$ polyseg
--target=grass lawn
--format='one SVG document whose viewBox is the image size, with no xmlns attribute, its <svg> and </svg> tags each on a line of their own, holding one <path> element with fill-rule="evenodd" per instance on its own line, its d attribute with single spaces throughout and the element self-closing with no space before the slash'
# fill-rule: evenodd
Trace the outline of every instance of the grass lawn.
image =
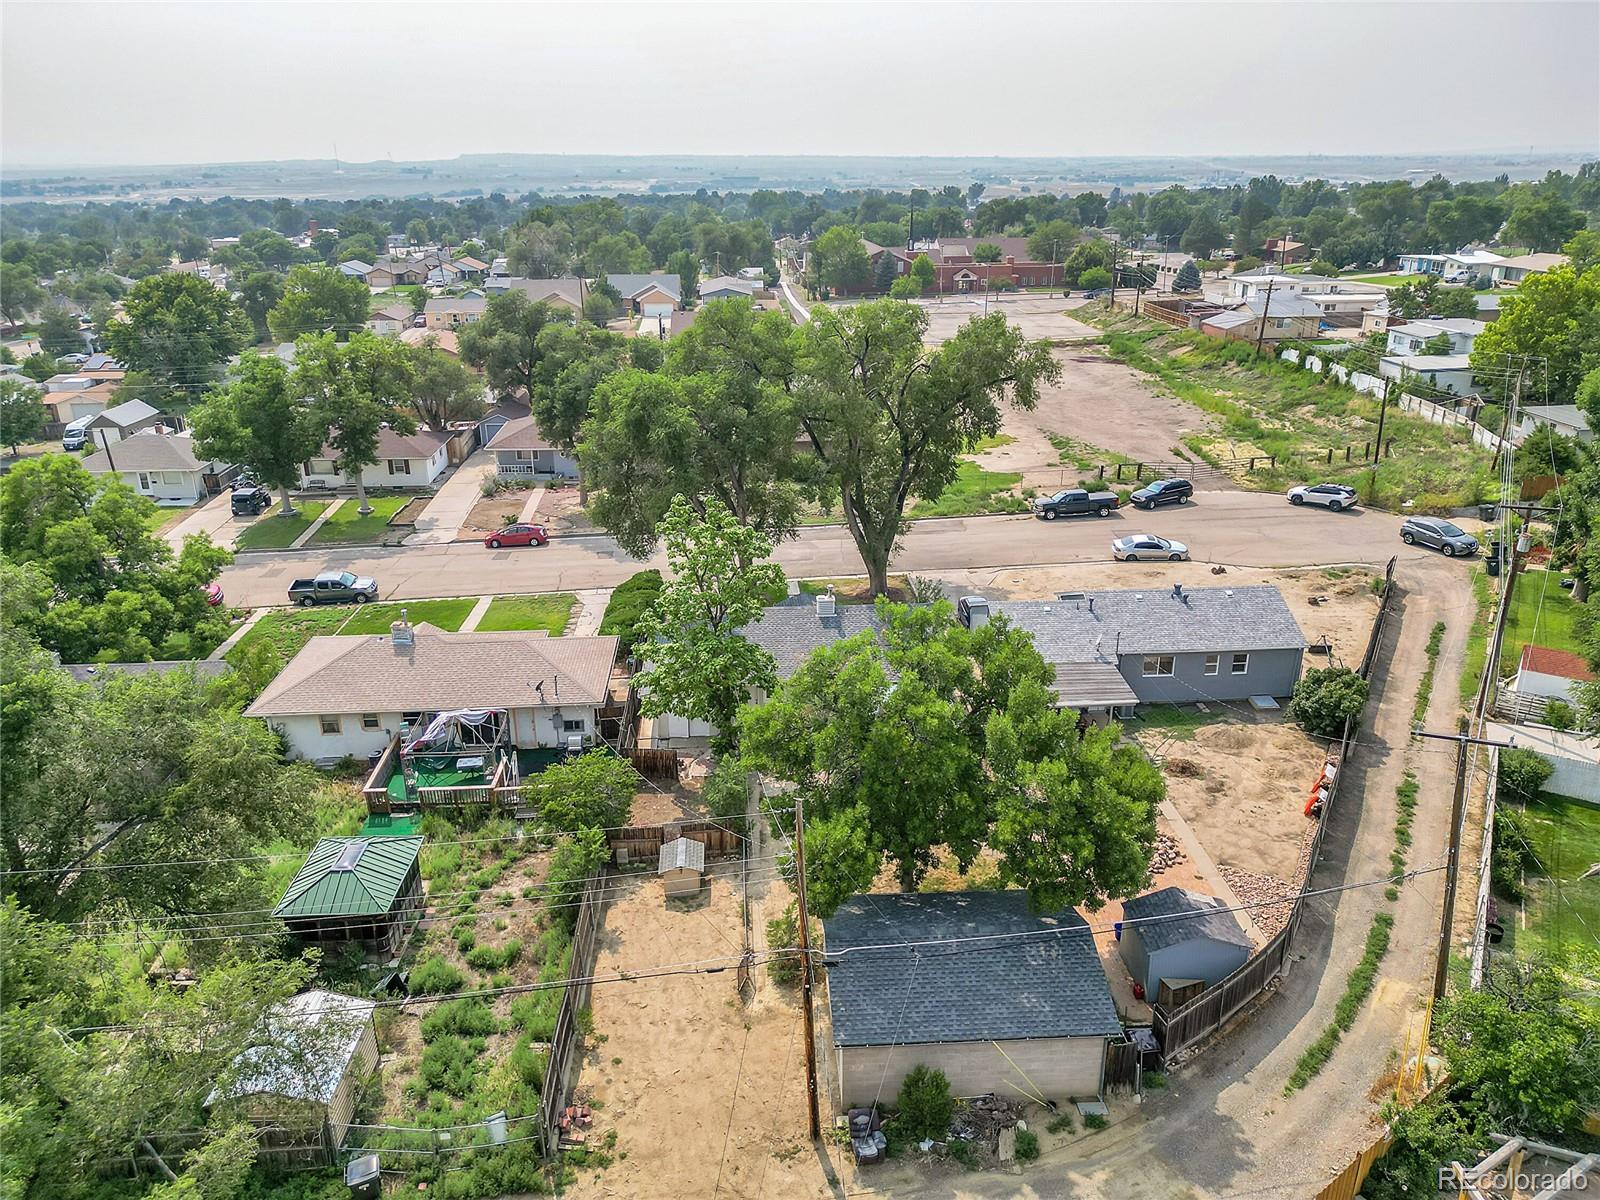
<svg viewBox="0 0 1600 1200">
<path fill-rule="evenodd" d="M 329 501 L 296 501 L 294 515 L 286 517 L 275 507 L 257 518 L 237 536 L 236 545 L 239 549 L 287 548 L 302 535 L 326 508 Z"/>
<path fill-rule="evenodd" d="M 230 660 L 247 647 L 262 641 L 272 644 L 284 662 L 288 661 L 314 636 L 336 633 L 350 614 L 349 610 L 337 606 L 266 613 L 262 616 L 229 652 Z"/>
<path fill-rule="evenodd" d="M 1226 719 L 1229 714 L 1219 707 L 1210 712 L 1203 712 L 1195 705 L 1140 705 L 1137 719 L 1127 722 L 1126 727 L 1129 732 L 1148 732 L 1179 741 L 1191 740 L 1200 727 Z"/>
<path fill-rule="evenodd" d="M 158 507 L 153 513 L 149 514 L 145 520 L 146 528 L 153 533 L 160 533 L 182 521 L 192 511 L 191 507 L 176 508 L 170 507 Z"/>
<path fill-rule="evenodd" d="M 1014 443 L 1016 439 L 1011 435 L 1003 433 L 982 437 L 970 447 L 969 453 L 979 453 Z"/>
<path fill-rule="evenodd" d="M 371 512 L 364 516 L 360 514 L 357 501 L 352 496 L 332 514 L 311 540 L 311 544 L 370 544 L 380 542 L 389 531 L 388 521 L 413 498 L 404 495 L 368 496 Z"/>
<path fill-rule="evenodd" d="M 1482 566 L 1473 569 L 1471 579 L 1475 609 L 1464 652 L 1463 668 L 1460 680 L 1460 699 L 1464 706 L 1473 701 L 1480 684 L 1487 656 L 1487 644 L 1490 628 L 1495 616 L 1497 597 Z"/>
<path fill-rule="evenodd" d="M 348 619 L 336 632 L 343 635 L 388 634 L 392 623 L 400 619 L 402 608 L 413 625 L 426 623 L 447 631 L 458 631 L 475 605 L 475 598 L 426 600 L 369 604 L 353 608 L 345 607 L 344 612 Z"/>
<path fill-rule="evenodd" d="M 1515 672 L 1524 646 L 1529 643 L 1576 653 L 1581 652 L 1576 623 L 1584 607 L 1572 600 L 1570 593 L 1559 587 L 1560 573 L 1540 570 L 1525 571 L 1518 576 L 1503 637 L 1499 671 L 1502 677 Z"/>
<path fill-rule="evenodd" d="M 552 636 L 559 636 L 566 629 L 576 597 L 568 592 L 544 595 L 514 596 L 495 597 L 475 628 L 485 631 L 545 630 Z"/>
<path fill-rule="evenodd" d="M 1543 953 L 1567 962 L 1592 978 L 1600 978 L 1600 879 L 1579 880 L 1600 857 L 1600 807 L 1574 799 L 1546 794 L 1524 810 L 1532 848 L 1543 870 L 1538 877 L 1528 877 L 1524 905 L 1527 928 L 1515 931 L 1518 949 L 1526 954 Z"/>
<path fill-rule="evenodd" d="M 1415 282 L 1428 277 L 1420 273 L 1408 274 L 1389 273 L 1382 274 L 1347 276 L 1340 276 L 1341 280 L 1352 282 L 1365 283 L 1388 287 L 1397 286 L 1402 284 Z"/>
<path fill-rule="evenodd" d="M 988 471 L 970 462 L 964 461 L 959 464 L 957 477 L 935 501 L 919 501 L 906 515 L 914 518 L 960 516 L 1027 511 L 1027 501 L 1011 492 L 1022 480 L 1021 473 Z"/>
<path fill-rule="evenodd" d="M 850 577 L 845 578 L 797 580 L 798 590 L 803 594 L 814 596 L 824 594 L 831 585 L 837 599 L 843 603 L 871 604 L 874 599 L 870 591 L 870 585 L 865 577 Z M 890 574 L 888 578 L 889 598 L 895 600 L 907 600 L 910 593 L 908 578 L 902 574 Z"/>
</svg>

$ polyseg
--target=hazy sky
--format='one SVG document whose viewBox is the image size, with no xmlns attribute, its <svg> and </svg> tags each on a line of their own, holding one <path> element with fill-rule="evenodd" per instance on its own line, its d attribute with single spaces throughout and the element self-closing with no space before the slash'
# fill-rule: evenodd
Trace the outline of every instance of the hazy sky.
<svg viewBox="0 0 1600 1200">
<path fill-rule="evenodd" d="M 1600 145 L 1600 3 L 1343 2 L 962 4 L 914 3 L 484 3 L 89 3 L 5 0 L 0 9 L 0 156 L 9 164 L 198 162 L 331 157 L 335 143 L 344 160 L 447 158 L 470 152 L 1089 155 L 1452 152 L 1485 149 L 1592 149 Z"/>
</svg>

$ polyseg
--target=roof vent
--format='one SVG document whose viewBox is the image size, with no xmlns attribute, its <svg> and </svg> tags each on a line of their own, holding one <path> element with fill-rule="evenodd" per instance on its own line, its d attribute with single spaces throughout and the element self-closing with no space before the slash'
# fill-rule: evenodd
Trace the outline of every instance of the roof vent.
<svg viewBox="0 0 1600 1200">
<path fill-rule="evenodd" d="M 367 847 L 366 839 L 353 839 L 345 844 L 331 870 L 342 872 L 349 872 L 354 870 L 361 859 Z"/>
<path fill-rule="evenodd" d="M 818 595 L 816 599 L 816 613 L 819 618 L 831 618 L 836 616 L 837 603 L 832 584 L 828 586 L 826 592 Z"/>
<path fill-rule="evenodd" d="M 1231 589 L 1225 589 L 1225 596 L 1230 597 L 1234 596 L 1234 590 L 1230 588 Z"/>
<path fill-rule="evenodd" d="M 408 622 L 408 609 L 402 608 L 399 620 L 391 623 L 391 634 L 392 642 L 396 650 L 415 647 L 414 627 Z"/>
<path fill-rule="evenodd" d="M 1060 601 L 1080 601 L 1086 599 L 1086 594 L 1082 592 L 1059 592 L 1056 597 Z"/>
</svg>

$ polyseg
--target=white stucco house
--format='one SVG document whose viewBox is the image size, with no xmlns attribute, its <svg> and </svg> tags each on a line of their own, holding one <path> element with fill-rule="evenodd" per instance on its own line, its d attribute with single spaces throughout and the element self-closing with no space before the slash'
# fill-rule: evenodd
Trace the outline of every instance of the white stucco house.
<svg viewBox="0 0 1600 1200">
<path fill-rule="evenodd" d="M 1476 338 L 1487 328 L 1487 322 L 1469 318 L 1451 318 L 1429 317 L 1390 327 L 1387 334 L 1386 354 L 1399 356 L 1424 354 L 1427 343 L 1444 334 L 1450 338 L 1449 353 L 1453 355 L 1469 355 Z"/>
<path fill-rule="evenodd" d="M 422 488 L 430 486 L 448 465 L 448 445 L 451 434 L 422 429 L 411 435 L 403 435 L 385 427 L 380 433 L 378 443 L 379 461 L 361 470 L 361 481 L 367 488 Z M 354 487 L 354 481 L 338 470 L 335 462 L 337 455 L 333 447 L 325 445 L 322 454 L 302 465 L 302 486 L 309 488 L 331 488 Z"/>
<path fill-rule="evenodd" d="M 203 500 L 209 493 L 205 480 L 207 476 L 219 476 L 224 469 L 222 465 L 198 456 L 189 433 L 172 434 L 151 429 L 112 442 L 110 447 L 94 453 L 82 462 L 91 475 L 116 475 L 137 492 L 164 506 L 188 506 Z"/>
<path fill-rule="evenodd" d="M 1448 280 L 1461 280 L 1473 278 L 1480 274 L 1489 275 L 1495 266 L 1504 264 L 1504 257 L 1485 250 L 1463 249 L 1453 253 L 1411 253 L 1398 256 L 1400 273 L 1433 275 Z"/>
<path fill-rule="evenodd" d="M 396 336 L 413 325 L 413 312 L 410 305 L 397 303 L 377 310 L 368 317 L 366 324 L 369 330 L 381 336 Z"/>
</svg>

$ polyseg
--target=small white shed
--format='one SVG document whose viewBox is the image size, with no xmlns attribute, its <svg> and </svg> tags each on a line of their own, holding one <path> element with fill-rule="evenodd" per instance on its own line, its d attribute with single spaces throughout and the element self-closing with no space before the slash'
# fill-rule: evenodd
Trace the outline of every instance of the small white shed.
<svg viewBox="0 0 1600 1200">
<path fill-rule="evenodd" d="M 680 837 L 663 844 L 657 873 L 663 882 L 666 896 L 670 898 L 696 894 L 702 885 L 705 866 L 705 844 L 689 838 Z"/>
</svg>

